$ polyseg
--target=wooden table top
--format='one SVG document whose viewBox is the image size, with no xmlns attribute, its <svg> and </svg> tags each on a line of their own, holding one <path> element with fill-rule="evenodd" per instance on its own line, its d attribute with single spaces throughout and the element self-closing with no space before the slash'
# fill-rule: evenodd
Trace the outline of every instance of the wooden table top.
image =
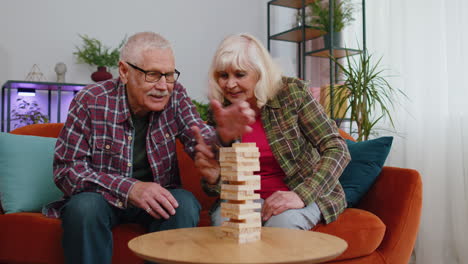
<svg viewBox="0 0 468 264">
<path fill-rule="evenodd" d="M 220 227 L 196 227 L 149 233 L 132 239 L 128 244 L 129 248 L 138 256 L 144 259 L 161 263 L 185 264 L 194 263 L 224 264 L 237 263 L 262 263 L 266 264 L 295 263 L 318 263 L 333 259 L 343 253 L 347 247 L 347 243 L 338 237 L 318 232 L 278 228 L 262 227 L 261 240 L 255 242 L 240 244 L 228 239 L 222 238 Z"/>
</svg>

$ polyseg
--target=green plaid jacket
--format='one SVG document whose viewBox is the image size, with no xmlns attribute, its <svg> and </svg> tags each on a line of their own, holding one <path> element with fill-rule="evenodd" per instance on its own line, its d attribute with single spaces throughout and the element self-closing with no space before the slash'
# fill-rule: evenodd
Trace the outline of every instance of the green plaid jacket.
<svg viewBox="0 0 468 264">
<path fill-rule="evenodd" d="M 328 118 L 321 105 L 316 101 L 302 81 L 295 78 L 283 77 L 283 87 L 273 99 L 268 101 L 262 109 L 262 122 L 266 132 L 267 138 L 274 156 L 279 163 L 286 175 L 285 182 L 291 190 L 297 193 L 307 205 L 315 201 L 322 213 L 326 223 L 334 222 L 347 206 L 344 191 L 338 180 L 350 160 L 350 156 L 345 142 L 340 135 L 334 121 Z M 203 183 L 204 190 L 210 194 L 219 194 L 220 186 L 213 186 Z"/>
</svg>

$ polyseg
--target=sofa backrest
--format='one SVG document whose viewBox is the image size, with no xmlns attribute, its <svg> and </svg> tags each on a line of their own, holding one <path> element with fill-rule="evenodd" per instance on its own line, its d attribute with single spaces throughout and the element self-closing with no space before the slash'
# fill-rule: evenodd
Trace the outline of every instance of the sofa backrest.
<svg viewBox="0 0 468 264">
<path fill-rule="evenodd" d="M 12 134 L 25 135 L 29 135 L 47 137 L 52 137 L 57 138 L 64 124 L 62 123 L 46 123 L 44 124 L 36 124 L 28 125 L 15 129 L 10 132 Z"/>
<path fill-rule="evenodd" d="M 188 190 L 192 192 L 199 200 L 201 204 L 204 209 L 208 209 L 213 203 L 215 199 L 214 197 L 208 197 L 203 191 L 200 184 L 201 176 L 190 157 L 183 151 L 183 146 L 178 140 L 177 145 L 177 151 L 179 166 L 180 173 L 183 186 Z M 23 135 L 27 135 L 49 137 L 58 137 L 59 134 L 64 124 L 62 123 L 48 123 L 44 124 L 37 124 L 27 125 L 13 130 L 9 133 Z"/>
<path fill-rule="evenodd" d="M 183 187 L 192 192 L 198 199 L 204 209 L 209 209 L 217 197 L 208 197 L 203 191 L 200 184 L 201 176 L 190 157 L 184 152 L 182 144 L 178 140 L 177 145 L 177 154 L 181 179 Z M 44 124 L 35 124 L 24 126 L 13 130 L 9 133 L 15 134 L 40 136 L 49 137 L 58 137 L 59 134 L 63 126 L 63 123 L 48 123 Z M 351 136 L 340 129 L 340 133 L 343 138 L 354 140 Z"/>
</svg>

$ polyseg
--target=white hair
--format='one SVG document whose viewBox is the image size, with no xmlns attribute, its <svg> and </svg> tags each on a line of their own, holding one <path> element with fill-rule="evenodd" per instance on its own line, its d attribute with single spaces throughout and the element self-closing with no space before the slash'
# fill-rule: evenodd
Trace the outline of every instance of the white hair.
<svg viewBox="0 0 468 264">
<path fill-rule="evenodd" d="M 172 52 L 172 46 L 169 41 L 159 34 L 152 32 L 140 32 L 131 36 L 127 41 L 121 50 L 120 55 L 120 60 L 125 61 L 130 61 L 133 63 L 138 63 L 142 60 L 141 56 L 145 51 L 153 49 L 164 49 L 169 48 Z"/>
<path fill-rule="evenodd" d="M 282 86 L 282 73 L 280 68 L 273 60 L 268 52 L 256 38 L 249 34 L 237 34 L 226 37 L 221 43 L 215 53 L 209 73 L 209 92 L 210 98 L 223 102 L 224 100 L 223 91 L 219 86 L 217 81 L 219 72 L 224 71 L 230 67 L 236 69 L 245 71 L 252 70 L 258 74 L 259 79 L 255 88 L 254 93 L 257 100 L 257 105 L 260 109 L 270 99 L 274 97 Z"/>
</svg>

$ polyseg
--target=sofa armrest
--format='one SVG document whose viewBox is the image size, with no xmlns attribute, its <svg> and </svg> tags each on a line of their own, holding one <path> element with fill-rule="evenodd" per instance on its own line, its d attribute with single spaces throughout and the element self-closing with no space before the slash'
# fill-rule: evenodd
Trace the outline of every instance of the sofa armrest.
<svg viewBox="0 0 468 264">
<path fill-rule="evenodd" d="M 387 263 L 408 263 L 417 235 L 421 216 L 422 204 L 422 184 L 421 177 L 418 171 L 410 169 L 391 167 L 384 167 L 377 180 L 365 197 L 361 201 L 358 207 L 371 212 L 378 216 L 386 226 L 386 232 L 383 241 L 377 250 L 381 252 Z"/>
</svg>

